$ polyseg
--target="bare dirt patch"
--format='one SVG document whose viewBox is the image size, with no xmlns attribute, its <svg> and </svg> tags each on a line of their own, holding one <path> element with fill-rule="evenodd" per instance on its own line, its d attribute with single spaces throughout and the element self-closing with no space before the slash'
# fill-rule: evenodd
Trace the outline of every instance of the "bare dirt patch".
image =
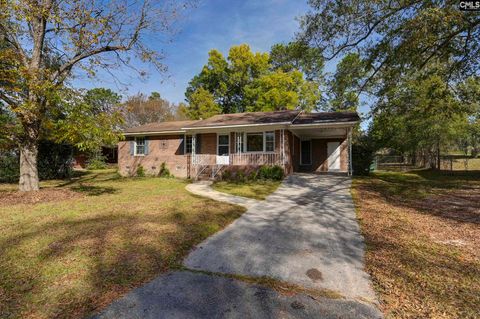
<svg viewBox="0 0 480 319">
<path fill-rule="evenodd" d="M 10 191 L 0 192 L 0 203 L 3 205 L 32 204 L 36 204 L 48 202 L 54 202 L 84 197 L 84 195 L 78 192 L 69 189 L 51 188 L 46 188 L 35 192 L 28 192 Z"/>
</svg>

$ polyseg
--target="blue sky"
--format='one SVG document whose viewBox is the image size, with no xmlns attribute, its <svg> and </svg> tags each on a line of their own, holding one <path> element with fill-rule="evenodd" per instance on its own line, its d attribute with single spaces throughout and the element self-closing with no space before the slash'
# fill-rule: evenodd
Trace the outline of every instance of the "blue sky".
<svg viewBox="0 0 480 319">
<path fill-rule="evenodd" d="M 95 81 L 84 78 L 75 81 L 78 86 L 89 88 L 101 86 L 111 88 L 116 91 L 121 91 L 123 96 L 140 92 L 147 94 L 156 90 L 165 98 L 174 103 L 184 101 L 184 93 L 190 79 L 201 71 L 202 66 L 207 62 L 209 50 L 215 48 L 226 54 L 231 46 L 243 43 L 249 44 L 254 51 L 269 51 L 271 46 L 276 43 L 291 41 L 300 27 L 296 19 L 308 10 L 307 1 L 299 0 L 200 0 L 196 8 L 188 9 L 184 16 L 176 25 L 178 32 L 171 43 L 163 43 L 158 40 L 158 46 L 154 44 L 154 48 L 164 51 L 166 56 L 163 62 L 167 65 L 169 71 L 165 74 L 160 74 L 151 67 L 146 69 L 149 75 L 147 79 L 141 80 L 133 76 L 131 70 L 125 69 L 115 73 L 124 85 L 119 85 L 113 81 L 109 75 L 101 74 Z"/>
<path fill-rule="evenodd" d="M 96 87 L 107 87 L 119 92 L 125 97 L 139 92 L 147 94 L 153 91 L 159 92 L 161 96 L 172 102 L 176 103 L 184 101 L 184 93 L 189 81 L 201 71 L 202 66 L 206 64 L 209 50 L 214 48 L 219 50 L 226 56 L 231 46 L 246 43 L 255 51 L 269 52 L 272 44 L 291 41 L 299 30 L 299 23 L 297 19 L 310 9 L 306 0 L 200 0 L 197 7 L 188 9 L 175 26 L 178 31 L 169 44 L 164 41 L 153 40 L 149 44 L 159 51 L 164 51 L 166 57 L 163 61 L 168 68 L 168 72 L 164 74 L 157 73 L 153 67 L 143 66 L 149 75 L 146 79 L 139 79 L 130 69 L 124 69 L 119 72 L 115 72 L 123 85 L 119 85 L 107 74 L 100 75 L 95 81 L 84 79 L 76 79 L 75 84 L 81 87 L 91 88 Z M 336 61 L 326 63 L 325 72 L 334 72 Z M 364 113 L 368 110 L 368 106 L 362 105 L 359 111 Z"/>
</svg>

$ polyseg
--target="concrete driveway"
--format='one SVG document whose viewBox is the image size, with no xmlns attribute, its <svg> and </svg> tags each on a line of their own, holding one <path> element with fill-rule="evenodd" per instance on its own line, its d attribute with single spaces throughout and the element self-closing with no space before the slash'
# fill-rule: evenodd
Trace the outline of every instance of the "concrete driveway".
<svg viewBox="0 0 480 319">
<path fill-rule="evenodd" d="M 332 290 L 346 297 L 376 302 L 375 296 L 370 284 L 369 276 L 363 270 L 364 243 L 359 228 L 350 191 L 351 179 L 345 176 L 328 175 L 296 174 L 288 177 L 279 189 L 265 200 L 250 207 L 248 211 L 228 227 L 205 241 L 188 256 L 183 264 L 188 268 L 213 272 L 254 276 L 265 276 L 311 288 Z"/>
<path fill-rule="evenodd" d="M 354 319 L 381 318 L 383 314 L 372 304 L 376 301 L 368 276 L 363 270 L 363 242 L 356 219 L 350 191 L 350 178 L 339 176 L 298 174 L 289 177 L 276 192 L 263 201 L 255 201 L 219 193 L 204 184 L 190 184 L 189 190 L 200 195 L 247 206 L 248 211 L 224 230 L 209 238 L 195 249 L 185 260 L 186 270 L 171 272 L 160 276 L 149 283 L 130 292 L 93 317 L 97 319 L 166 318 L 251 318 L 260 319 L 289 318 Z M 293 294 L 281 294 L 271 289 L 239 280 L 225 277 L 222 273 L 253 276 L 266 276 L 311 288 L 333 290 L 346 298 L 313 297 L 303 293 Z M 214 272 L 218 274 L 193 271 L 195 270 Z"/>
</svg>

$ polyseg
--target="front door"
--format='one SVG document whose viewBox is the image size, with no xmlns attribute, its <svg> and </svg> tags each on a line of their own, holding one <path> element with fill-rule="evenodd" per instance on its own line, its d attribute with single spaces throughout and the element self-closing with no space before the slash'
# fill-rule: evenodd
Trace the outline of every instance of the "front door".
<svg viewBox="0 0 480 319">
<path fill-rule="evenodd" d="M 300 160 L 301 165 L 311 165 L 312 156 L 311 151 L 311 140 L 302 140 L 301 143 L 301 162 Z"/>
<path fill-rule="evenodd" d="M 329 142 L 327 143 L 328 155 L 328 171 L 339 171 L 340 169 L 340 143 L 338 142 Z"/>
<path fill-rule="evenodd" d="M 230 147 L 229 142 L 229 134 L 219 134 L 217 140 L 217 154 L 216 163 L 219 165 L 229 165 L 229 151 Z"/>
</svg>

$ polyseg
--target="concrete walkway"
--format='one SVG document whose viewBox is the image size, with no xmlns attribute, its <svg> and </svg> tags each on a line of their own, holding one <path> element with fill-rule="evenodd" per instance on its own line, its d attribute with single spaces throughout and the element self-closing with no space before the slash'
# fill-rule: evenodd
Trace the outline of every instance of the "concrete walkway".
<svg viewBox="0 0 480 319">
<path fill-rule="evenodd" d="M 217 191 L 211 188 L 212 181 L 202 181 L 194 183 L 186 185 L 186 189 L 193 194 L 213 199 L 219 201 L 225 202 L 242 206 L 249 208 L 259 203 L 258 200 L 237 196 Z"/>
<path fill-rule="evenodd" d="M 355 213 L 354 206 L 350 193 L 351 179 L 345 176 L 300 174 L 289 176 L 277 191 L 262 201 L 252 205 L 246 213 L 222 231 L 209 238 L 198 246 L 185 260 L 184 265 L 192 269 L 222 273 L 270 277 L 311 288 L 332 290 L 346 297 L 377 302 L 371 286 L 369 277 L 363 270 L 364 245 Z"/>
</svg>

